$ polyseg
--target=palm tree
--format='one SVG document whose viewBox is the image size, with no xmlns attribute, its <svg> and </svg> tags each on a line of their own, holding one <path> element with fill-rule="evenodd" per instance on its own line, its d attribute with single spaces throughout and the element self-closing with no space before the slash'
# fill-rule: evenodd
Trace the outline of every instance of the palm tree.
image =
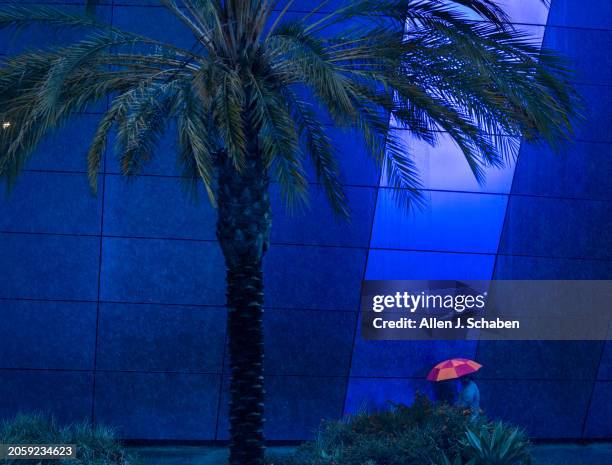
<svg viewBox="0 0 612 465">
<path fill-rule="evenodd" d="M 116 149 L 124 175 L 137 175 L 152 153 L 170 118 L 177 121 L 178 159 L 189 186 L 204 185 L 217 211 L 217 236 L 226 262 L 229 351 L 231 360 L 230 407 L 230 464 L 259 465 L 263 460 L 263 358 L 262 307 L 264 301 L 262 263 L 270 242 L 271 219 L 269 185 L 277 181 L 288 205 L 306 201 L 308 184 L 302 167 L 308 156 L 333 210 L 340 218 L 350 215 L 333 144 L 319 115 L 326 114 L 336 127 L 358 130 L 395 193 L 398 201 L 408 206 L 420 201 L 418 172 L 396 132 L 388 130 L 389 121 L 432 145 L 443 131 L 457 143 L 476 178 L 482 182 L 485 167 L 503 165 L 511 156 L 520 138 L 554 144 L 569 137 L 577 99 L 568 82 L 569 73 L 552 51 L 541 51 L 529 37 L 510 27 L 504 12 L 489 0 L 355 0 L 330 13 L 323 4 L 297 19 L 286 14 L 292 3 L 271 0 L 162 0 L 163 4 L 193 33 L 198 45 L 190 50 L 98 23 L 92 16 L 78 16 L 56 8 L 12 6 L 0 9 L 0 27 L 21 29 L 35 24 L 83 30 L 82 41 L 28 52 L 4 60 L 0 71 L 0 173 L 12 183 L 46 133 L 99 100 L 110 96 L 110 106 L 102 118 L 88 153 L 89 177 L 93 190 L 111 130 L 116 128 Z"/>
</svg>

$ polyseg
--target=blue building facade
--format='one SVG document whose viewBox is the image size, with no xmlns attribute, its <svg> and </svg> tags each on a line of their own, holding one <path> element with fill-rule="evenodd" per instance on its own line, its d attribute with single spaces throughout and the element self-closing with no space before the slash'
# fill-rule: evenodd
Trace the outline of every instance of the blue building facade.
<svg viewBox="0 0 612 465">
<path fill-rule="evenodd" d="M 358 309 L 360 282 L 366 279 L 612 279 L 612 160 L 612 141 L 606 130 L 612 114 L 612 60 L 607 52 L 612 41 L 612 6 L 593 1 L 553 0 L 550 11 L 538 0 L 505 0 L 514 22 L 570 58 L 587 110 L 573 143 L 556 155 L 541 147 L 521 145 L 516 164 L 489 173 L 487 185 L 475 183 L 455 146 L 443 137 L 435 148 L 409 142 L 424 179 L 427 209 L 408 213 L 397 210 L 390 193 L 355 133 L 332 130 L 339 151 L 353 214 L 351 223 L 337 223 L 311 175 L 312 209 L 302 213 L 287 214 L 273 186 L 274 213 L 273 245 L 266 258 L 266 309 L 267 437 L 272 440 L 309 439 L 322 418 L 336 418 L 366 406 L 382 407 L 386 401 L 411 402 L 417 390 L 428 393 L 431 387 L 424 379 L 430 367 L 445 358 L 465 356 L 484 363 L 479 382 L 488 414 L 522 425 L 535 438 L 612 438 L 612 343 L 531 343 L 363 341 L 359 334 Z M 120 435 L 129 439 L 227 440 L 227 399 L 228 369 L 225 350 L 224 266 L 215 238 L 214 211 L 207 203 L 193 203 L 183 193 L 175 166 L 174 136 L 169 135 L 143 174 L 130 182 L 121 177 L 111 150 L 105 158 L 98 197 L 92 195 L 87 184 L 85 154 L 99 118 L 94 108 L 45 140 L 10 196 L 0 195 L 0 418 L 28 410 L 50 411 L 63 421 L 91 420 L 117 427 Z M 192 47 L 194 39 L 154 0 L 101 0 L 97 15 L 117 26 Z M 0 53 L 9 54 L 43 42 L 51 31 L 37 30 L 18 38 L 3 37 Z M 291 14 L 303 14 L 310 1 L 295 1 Z M 82 10 L 84 6 L 72 1 L 62 7 Z"/>
</svg>

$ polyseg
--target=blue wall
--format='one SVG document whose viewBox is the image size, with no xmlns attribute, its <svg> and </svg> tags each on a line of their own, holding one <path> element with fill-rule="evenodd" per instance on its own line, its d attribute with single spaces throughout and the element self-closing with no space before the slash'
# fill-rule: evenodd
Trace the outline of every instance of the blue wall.
<svg viewBox="0 0 612 465">
<path fill-rule="evenodd" d="M 556 157 L 539 148 L 523 146 L 516 167 L 491 172 L 486 186 L 476 185 L 453 145 L 443 138 L 435 150 L 412 142 L 413 151 L 424 174 L 429 208 L 408 215 L 398 211 L 355 134 L 333 131 L 340 152 L 353 213 L 351 224 L 336 223 L 312 177 L 312 210 L 291 216 L 281 208 L 275 188 L 273 244 L 266 261 L 267 436 L 273 440 L 310 438 L 321 418 L 333 418 L 367 405 L 382 405 L 388 400 L 410 402 L 416 390 L 429 392 L 430 387 L 423 379 L 431 365 L 448 357 L 465 356 L 483 361 L 482 384 L 484 409 L 525 426 L 536 437 L 612 437 L 612 346 L 599 344 L 523 344 L 366 342 L 359 337 L 357 309 L 361 279 L 459 278 L 607 278 L 612 274 L 609 202 L 611 194 L 608 127 L 612 64 L 607 52 L 612 34 L 600 2 L 553 0 L 545 42 L 572 56 L 579 71 L 578 79 L 589 103 L 589 118 L 580 129 L 577 142 Z M 183 195 L 174 164 L 173 136 L 168 136 L 145 173 L 129 183 L 120 177 L 112 153 L 107 153 L 98 198 L 90 195 L 85 174 L 85 153 L 99 117 L 93 109 L 45 141 L 10 196 L 0 195 L 0 417 L 22 410 L 51 410 L 63 421 L 89 419 L 116 426 L 125 438 L 210 440 L 227 438 L 227 364 L 225 350 L 224 282 L 222 257 L 215 241 L 213 211 L 206 203 L 193 204 Z M 108 0 L 98 7 L 98 15 L 118 26 L 147 33 L 191 48 L 191 38 L 155 0 Z M 513 20 L 542 37 L 547 13 L 538 0 L 511 1 Z M 47 30 L 23 39 L 2 41 L 0 52 L 11 53 L 31 43 L 40 43 Z M 295 15 L 310 2 L 294 2 Z M 535 411 L 529 400 L 536 395 L 541 400 Z M 73 2 L 65 8 L 83 9 Z"/>
<path fill-rule="evenodd" d="M 499 248 L 495 277 L 501 279 L 612 279 L 612 165 L 609 129 L 612 116 L 612 61 L 607 52 L 612 44 L 612 5 L 608 2 L 555 1 L 552 6 L 544 44 L 560 51 L 571 58 L 576 73 L 574 78 L 585 101 L 585 120 L 578 126 L 575 143 L 566 146 L 559 155 L 537 147 L 524 146 L 519 157 Z M 509 418 L 529 425 L 531 429 L 561 436 L 608 438 L 612 436 L 612 374 L 609 369 L 612 362 L 612 343 L 557 343 L 485 344 L 481 342 L 477 354 L 485 361 L 514 360 L 521 364 L 520 379 L 509 395 L 516 407 L 505 413 L 502 406 L 499 412 Z M 534 407 L 525 404 L 526 393 L 536 393 L 545 388 L 551 392 L 545 402 Z M 513 377 L 512 370 L 502 366 L 491 375 L 496 378 Z"/>
</svg>

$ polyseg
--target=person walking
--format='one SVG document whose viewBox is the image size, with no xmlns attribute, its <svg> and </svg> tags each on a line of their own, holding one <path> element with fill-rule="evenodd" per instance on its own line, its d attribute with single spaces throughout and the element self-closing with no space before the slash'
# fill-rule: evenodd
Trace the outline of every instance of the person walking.
<svg viewBox="0 0 612 465">
<path fill-rule="evenodd" d="M 460 388 L 458 398 L 456 402 L 456 406 L 463 408 L 470 417 L 470 421 L 475 421 L 478 417 L 480 413 L 480 394 L 478 386 L 473 380 L 471 374 L 463 377 L 459 378 Z"/>
<path fill-rule="evenodd" d="M 480 414 L 480 393 L 478 387 L 472 377 L 473 373 L 481 369 L 482 365 L 472 360 L 461 358 L 456 358 L 441 362 L 431 369 L 427 377 L 427 380 L 434 382 L 438 385 L 458 378 L 460 387 L 455 406 L 462 408 L 472 421 L 476 420 Z M 441 387 L 435 385 L 433 393 L 439 394 Z"/>
</svg>

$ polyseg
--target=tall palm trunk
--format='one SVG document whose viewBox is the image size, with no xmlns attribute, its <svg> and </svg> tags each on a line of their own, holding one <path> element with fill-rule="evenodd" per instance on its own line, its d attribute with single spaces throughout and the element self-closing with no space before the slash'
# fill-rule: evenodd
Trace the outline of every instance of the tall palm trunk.
<svg viewBox="0 0 612 465">
<path fill-rule="evenodd" d="M 218 211 L 217 234 L 225 259 L 227 271 L 227 294 L 229 353 L 231 371 L 229 416 L 230 424 L 230 465 L 261 465 L 264 459 L 263 412 L 264 403 L 263 364 L 264 351 L 263 346 L 263 258 L 268 248 L 271 225 L 271 215 L 269 197 L 269 180 L 266 168 L 258 154 L 256 137 L 250 137 L 244 168 L 239 173 L 227 157 L 218 170 Z"/>
</svg>

